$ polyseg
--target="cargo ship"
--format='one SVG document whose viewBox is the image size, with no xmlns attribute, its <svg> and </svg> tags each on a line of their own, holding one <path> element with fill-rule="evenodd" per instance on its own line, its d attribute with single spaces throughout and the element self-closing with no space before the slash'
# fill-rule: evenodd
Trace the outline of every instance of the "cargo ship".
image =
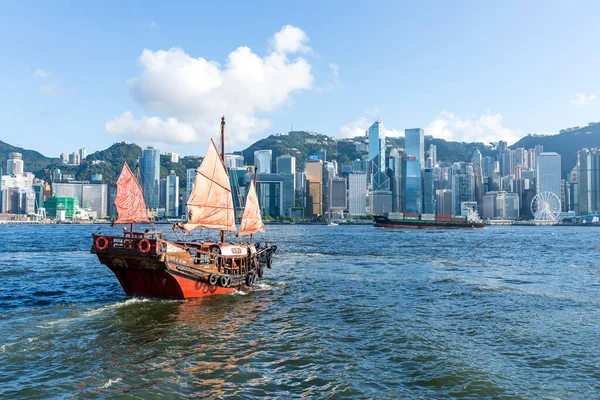
<svg viewBox="0 0 600 400">
<path fill-rule="evenodd" d="M 398 229 L 479 229 L 485 226 L 484 222 L 479 217 L 477 212 L 470 212 L 468 216 L 462 216 L 447 214 L 428 214 L 391 212 L 383 215 L 378 215 L 374 216 L 374 226 L 379 228 Z"/>
</svg>

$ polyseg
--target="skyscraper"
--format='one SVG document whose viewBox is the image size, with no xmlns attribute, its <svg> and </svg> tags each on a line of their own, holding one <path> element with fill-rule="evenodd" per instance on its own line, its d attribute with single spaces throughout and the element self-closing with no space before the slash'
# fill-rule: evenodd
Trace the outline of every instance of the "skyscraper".
<svg viewBox="0 0 600 400">
<path fill-rule="evenodd" d="M 474 199 L 477 203 L 478 212 L 482 212 L 483 202 L 483 183 L 482 160 L 482 156 L 480 150 L 476 149 L 471 160 L 473 165 L 474 181 Z"/>
<path fill-rule="evenodd" d="M 323 164 L 321 160 L 308 160 L 306 163 L 306 178 L 307 194 L 306 203 L 307 207 L 306 214 L 309 217 L 317 217 L 323 214 L 322 201 L 323 173 Z"/>
<path fill-rule="evenodd" d="M 179 177 L 175 173 L 175 171 L 171 170 L 169 175 L 167 176 L 166 181 L 165 209 L 165 215 L 168 217 L 177 217 L 179 214 Z"/>
<path fill-rule="evenodd" d="M 403 174 L 403 184 L 404 190 L 403 203 L 404 201 L 403 210 L 405 212 L 421 213 L 423 197 L 422 192 L 422 169 L 424 165 L 424 134 L 422 129 L 405 129 L 405 150 Z"/>
<path fill-rule="evenodd" d="M 329 211 L 344 211 L 347 207 L 347 183 L 346 178 L 331 178 L 329 182 Z"/>
<path fill-rule="evenodd" d="M 385 134 L 383 126 L 380 119 L 378 119 L 372 125 L 369 129 L 369 159 L 373 164 L 373 174 L 379 171 L 385 171 L 385 151 L 386 147 Z"/>
<path fill-rule="evenodd" d="M 451 174 L 450 178 L 451 182 L 452 198 L 452 213 L 458 215 L 461 213 L 461 203 L 474 201 L 474 186 L 475 182 L 472 164 L 464 163 L 453 163 L 451 170 Z"/>
<path fill-rule="evenodd" d="M 497 160 L 500 164 L 500 171 L 502 174 L 503 170 L 503 157 L 504 153 L 507 148 L 507 142 L 505 141 L 499 141 L 498 143 L 497 150 L 497 154 L 496 158 Z"/>
<path fill-rule="evenodd" d="M 296 157 L 286 154 L 276 158 L 276 165 L 277 173 L 294 174 L 296 173 Z"/>
<path fill-rule="evenodd" d="M 392 196 L 392 212 L 401 212 L 402 208 L 402 167 L 403 161 L 402 157 L 397 149 L 391 149 L 390 156 L 388 161 L 388 165 L 390 177 Z"/>
<path fill-rule="evenodd" d="M 79 149 L 79 154 L 80 162 L 86 159 L 87 155 L 87 150 L 84 146 L 84 148 Z"/>
<path fill-rule="evenodd" d="M 257 168 L 259 173 L 271 173 L 272 154 L 272 150 L 258 150 L 254 152 L 254 164 L 255 168 Z"/>
<path fill-rule="evenodd" d="M 437 146 L 433 144 L 430 144 L 428 154 L 425 165 L 426 168 L 432 168 L 436 166 L 437 162 Z"/>
<path fill-rule="evenodd" d="M 360 216 L 366 215 L 367 182 L 366 173 L 358 172 L 349 174 L 349 211 L 351 215 Z"/>
<path fill-rule="evenodd" d="M 578 191 L 578 201 L 579 215 L 585 215 L 598 212 L 600 211 L 600 150 L 596 149 L 581 149 L 577 155 L 577 169 Z"/>
<path fill-rule="evenodd" d="M 405 153 L 409 156 L 414 156 L 419 161 L 421 165 L 421 169 L 425 168 L 424 149 L 424 131 L 418 127 L 413 129 L 405 129 Z M 437 153 L 437 150 L 434 151 Z"/>
<path fill-rule="evenodd" d="M 17 152 L 12 152 L 8 154 L 7 167 L 7 175 L 19 175 L 23 174 L 24 168 L 24 164 L 22 158 L 22 154 Z"/>
<path fill-rule="evenodd" d="M 385 160 L 386 152 L 385 130 L 379 118 L 369 129 L 369 157 L 371 173 L 372 188 L 373 192 L 382 190 L 389 191 L 390 182 L 386 174 Z"/>
<path fill-rule="evenodd" d="M 152 147 L 148 147 L 143 150 L 140 160 L 140 178 L 146 204 L 149 209 L 156 209 L 159 207 L 160 169 L 160 151 Z"/>
<path fill-rule="evenodd" d="M 552 152 L 544 152 L 539 154 L 537 162 L 536 175 L 536 193 L 538 194 L 548 191 L 554 193 L 560 200 L 561 192 L 561 157 L 558 153 Z"/>
<path fill-rule="evenodd" d="M 225 164 L 226 168 L 242 168 L 244 165 L 244 159 L 242 155 L 229 154 L 225 154 Z"/>
<path fill-rule="evenodd" d="M 435 214 L 435 198 L 434 177 L 434 173 L 432 168 L 426 168 L 423 172 L 423 213 L 428 214 Z"/>
</svg>

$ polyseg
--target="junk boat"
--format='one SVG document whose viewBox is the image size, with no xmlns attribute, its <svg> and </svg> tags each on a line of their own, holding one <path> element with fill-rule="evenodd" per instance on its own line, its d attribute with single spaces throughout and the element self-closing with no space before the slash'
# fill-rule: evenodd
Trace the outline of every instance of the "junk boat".
<svg viewBox="0 0 600 400">
<path fill-rule="evenodd" d="M 124 228 L 122 234 L 110 235 L 99 232 L 92 235 L 93 241 L 91 253 L 96 254 L 100 262 L 113 271 L 127 295 L 175 299 L 195 298 L 209 295 L 230 293 L 253 286 L 264 273 L 265 267 L 271 268 L 273 255 L 277 250 L 277 246 L 268 244 L 261 245 L 252 243 L 253 234 L 264 230 L 255 184 L 256 174 L 249 187 L 243 214 L 237 237 L 249 235 L 249 241 L 240 243 L 226 242 L 226 232 L 236 232 L 232 194 L 229 177 L 224 162 L 224 140 L 225 118 L 221 119 L 221 155 L 212 139 L 207 153 L 196 173 L 195 183 L 188 202 L 188 222 L 173 224 L 173 230 L 181 229 L 188 233 L 198 228 L 204 228 L 220 231 L 220 240 L 215 242 L 185 241 L 171 241 L 164 238 L 161 232 L 151 231 L 135 232 L 134 223 L 151 223 L 141 186 L 126 162 L 117 183 L 117 193 L 115 201 L 118 217 L 114 224 L 130 224 L 130 229 Z"/>
<path fill-rule="evenodd" d="M 481 219 L 476 211 L 470 210 L 468 216 L 455 216 L 448 214 L 427 214 L 391 212 L 383 215 L 374 215 L 374 226 L 379 228 L 400 229 L 477 229 L 484 228 L 485 224 Z"/>
</svg>

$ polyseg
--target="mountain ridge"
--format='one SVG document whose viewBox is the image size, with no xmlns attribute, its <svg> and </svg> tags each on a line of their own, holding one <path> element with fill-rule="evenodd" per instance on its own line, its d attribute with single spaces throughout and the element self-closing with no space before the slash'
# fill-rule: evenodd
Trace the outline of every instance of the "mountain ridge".
<svg viewBox="0 0 600 400">
<path fill-rule="evenodd" d="M 4 166 L 10 152 L 19 152 L 23 154 L 26 170 L 34 172 L 38 178 L 49 180 L 49 168 L 60 168 L 63 173 L 72 174 L 79 180 L 90 180 L 92 174 L 101 173 L 104 179 L 110 182 L 115 182 L 125 161 L 133 168 L 136 160 L 141 156 L 142 150 L 136 143 L 121 142 L 115 143 L 106 149 L 91 153 L 79 166 L 61 165 L 58 158 L 47 157 L 37 151 L 22 148 L 0 141 L 0 166 Z M 289 154 L 296 156 L 298 169 L 302 169 L 309 155 L 314 154 L 321 150 L 327 150 L 327 160 L 336 160 L 340 164 L 360 158 L 366 150 L 360 145 L 361 137 L 341 139 L 309 131 L 291 131 L 286 133 L 272 134 L 255 142 L 243 150 L 234 153 L 243 155 L 246 164 L 253 164 L 254 151 L 268 149 L 272 150 L 272 170 L 275 171 L 275 161 L 278 156 Z M 563 177 L 570 172 L 577 162 L 577 151 L 583 148 L 600 147 L 600 124 L 593 124 L 585 126 L 565 129 L 554 135 L 526 135 L 508 148 L 513 149 L 520 147 L 532 148 L 536 145 L 543 145 L 545 151 L 553 151 L 561 155 Z M 495 157 L 496 153 L 492 146 L 479 142 L 470 142 L 448 141 L 444 139 L 425 136 L 425 151 L 431 143 L 437 146 L 437 157 L 440 162 L 469 162 L 475 150 L 479 150 L 483 156 Z M 178 163 L 172 163 L 169 157 L 161 155 L 161 177 L 165 177 L 173 169 L 180 178 L 180 187 L 186 188 L 186 168 L 197 168 L 202 158 L 195 156 L 181 157 Z M 404 137 L 387 137 L 388 146 L 404 148 Z"/>
</svg>

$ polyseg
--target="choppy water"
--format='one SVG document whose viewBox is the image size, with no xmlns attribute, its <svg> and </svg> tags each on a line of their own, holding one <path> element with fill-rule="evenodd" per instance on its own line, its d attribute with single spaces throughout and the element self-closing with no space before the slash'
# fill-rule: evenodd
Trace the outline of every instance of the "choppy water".
<svg viewBox="0 0 600 400">
<path fill-rule="evenodd" d="M 98 226 L 42 226 L 0 225 L 0 398 L 130 397 L 291 398 L 482 398 L 600 398 L 600 228 L 561 228 L 493 227 L 478 231 L 382 231 L 369 227 L 269 226 L 267 238 L 281 246 L 275 264 L 255 291 L 247 295 L 230 295 L 186 302 L 127 298 L 112 273 L 89 254 L 90 235 Z"/>
</svg>

